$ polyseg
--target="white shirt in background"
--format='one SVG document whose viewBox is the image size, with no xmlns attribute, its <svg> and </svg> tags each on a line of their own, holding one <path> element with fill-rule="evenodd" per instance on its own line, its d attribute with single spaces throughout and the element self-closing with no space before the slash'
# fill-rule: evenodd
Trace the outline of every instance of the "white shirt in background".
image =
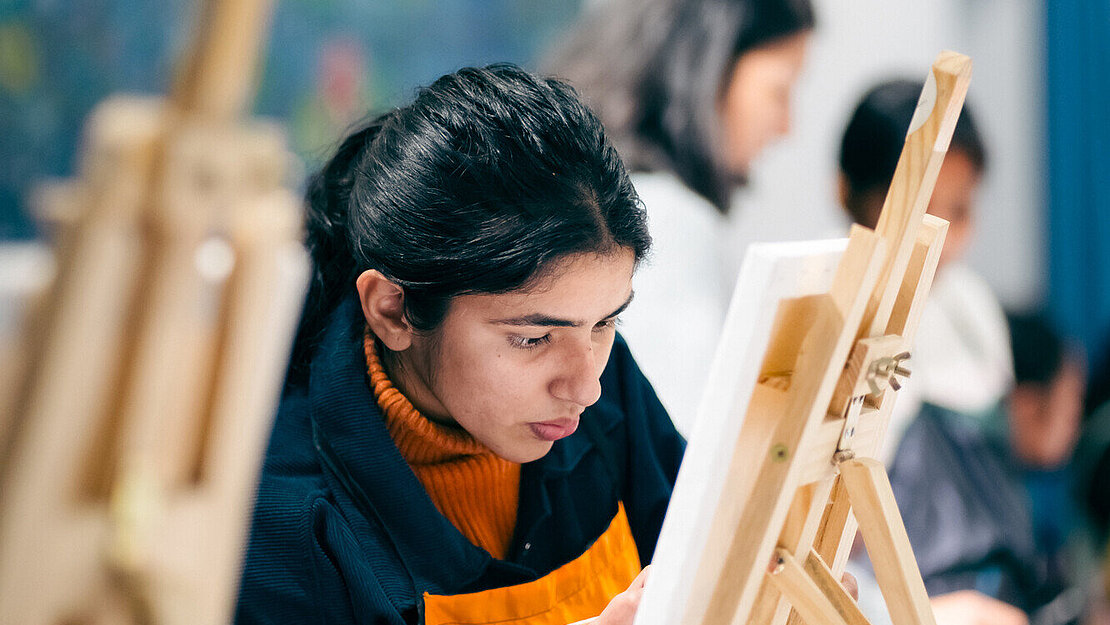
<svg viewBox="0 0 1110 625">
<path fill-rule="evenodd" d="M 727 232 L 725 217 L 708 201 L 685 186 L 672 173 L 634 173 L 632 180 L 646 208 L 653 247 L 633 278 L 634 303 L 622 314 L 618 329 L 627 340 L 633 355 L 657 393 L 679 431 L 685 435 L 690 434 L 720 336 L 735 276 L 730 276 L 723 252 Z"/>
</svg>

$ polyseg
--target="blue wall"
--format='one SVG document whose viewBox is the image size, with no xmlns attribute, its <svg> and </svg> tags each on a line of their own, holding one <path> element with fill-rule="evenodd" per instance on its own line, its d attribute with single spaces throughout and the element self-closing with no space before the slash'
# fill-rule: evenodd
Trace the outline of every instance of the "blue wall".
<svg viewBox="0 0 1110 625">
<path fill-rule="evenodd" d="M 1049 300 L 1047 306 L 1063 327 L 1086 344 L 1097 369 L 1103 364 L 1110 325 L 1110 116 L 1110 3 L 1105 0 L 1046 1 L 1045 6 L 1046 42 L 1048 181 Z"/>
</svg>

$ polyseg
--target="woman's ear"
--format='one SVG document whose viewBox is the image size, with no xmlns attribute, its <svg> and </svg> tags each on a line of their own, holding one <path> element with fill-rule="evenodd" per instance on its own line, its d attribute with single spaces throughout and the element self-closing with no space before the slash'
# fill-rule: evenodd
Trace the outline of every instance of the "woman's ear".
<svg viewBox="0 0 1110 625">
<path fill-rule="evenodd" d="M 368 270 L 357 276 L 356 285 L 365 319 L 374 335 L 391 351 L 398 352 L 407 349 L 412 343 L 413 331 L 404 314 L 404 292 L 401 287 L 387 278 L 377 270 Z"/>
<path fill-rule="evenodd" d="M 843 171 L 839 171 L 837 177 L 837 194 L 840 206 L 851 216 L 850 212 L 847 208 L 850 197 L 850 186 L 848 180 Z"/>
</svg>

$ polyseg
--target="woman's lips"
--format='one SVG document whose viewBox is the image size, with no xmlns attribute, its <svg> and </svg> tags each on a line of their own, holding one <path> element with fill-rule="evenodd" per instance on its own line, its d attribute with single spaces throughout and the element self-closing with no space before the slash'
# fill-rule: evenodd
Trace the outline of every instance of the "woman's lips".
<svg viewBox="0 0 1110 625">
<path fill-rule="evenodd" d="M 555 441 L 571 435 L 577 428 L 580 420 L 576 418 L 565 418 L 544 422 L 530 423 L 529 425 L 534 435 L 538 438 L 545 441 Z"/>
</svg>

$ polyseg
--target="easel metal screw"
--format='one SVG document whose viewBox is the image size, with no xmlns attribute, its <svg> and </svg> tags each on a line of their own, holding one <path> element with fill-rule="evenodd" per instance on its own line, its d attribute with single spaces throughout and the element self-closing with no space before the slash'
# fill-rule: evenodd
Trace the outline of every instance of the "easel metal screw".
<svg viewBox="0 0 1110 625">
<path fill-rule="evenodd" d="M 776 462 L 784 462 L 789 456 L 789 451 L 786 445 L 780 443 L 774 445 L 771 449 L 771 453 L 772 459 Z"/>
</svg>

